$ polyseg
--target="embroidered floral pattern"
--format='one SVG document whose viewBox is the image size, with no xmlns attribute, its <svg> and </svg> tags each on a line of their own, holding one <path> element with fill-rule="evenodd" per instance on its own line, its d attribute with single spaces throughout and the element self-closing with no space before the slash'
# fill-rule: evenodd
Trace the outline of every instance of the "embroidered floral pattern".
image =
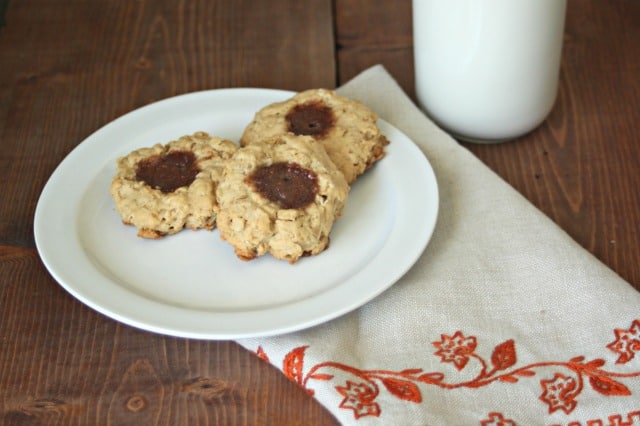
<svg viewBox="0 0 640 426">
<path fill-rule="evenodd" d="M 566 426 L 631 426 L 640 425 L 640 411 L 632 411 L 625 414 L 613 414 L 609 415 L 604 418 L 599 418 L 589 419 L 583 422 L 575 421 L 566 423 Z M 559 424 L 555 423 L 548 426 L 565 426 L 565 424 Z"/>
<path fill-rule="evenodd" d="M 309 381 L 336 381 L 335 391 L 343 397 L 339 408 L 352 410 L 355 419 L 367 416 L 380 417 L 382 409 L 377 399 L 382 388 L 398 399 L 414 403 L 422 402 L 421 386 L 436 386 L 443 389 L 476 388 L 487 386 L 495 382 L 512 383 L 538 375 L 541 392 L 539 400 L 546 404 L 548 413 L 562 412 L 569 415 L 579 403 L 578 398 L 588 384 L 593 391 L 606 396 L 630 396 L 631 392 L 621 380 L 640 377 L 640 370 L 632 372 L 616 372 L 605 368 L 606 360 L 598 358 L 588 361 L 582 356 L 577 356 L 567 361 L 547 361 L 533 363 L 517 367 L 516 341 L 509 339 L 495 346 L 490 358 L 486 359 L 476 352 L 478 345 L 476 336 L 466 336 L 459 330 L 450 335 L 442 334 L 439 341 L 431 342 L 436 349 L 434 353 L 444 363 L 452 363 L 458 372 L 471 367 L 477 372 L 471 379 L 460 381 L 448 380 L 445 374 L 437 371 L 426 372 L 421 368 L 410 368 L 399 371 L 383 370 L 363 370 L 342 363 L 329 361 L 316 364 L 307 370 L 304 363 L 307 346 L 296 347 L 286 355 L 283 361 L 282 371 L 291 380 L 297 383 L 311 395 L 315 393 L 309 386 Z M 640 320 L 635 320 L 629 329 L 614 329 L 616 339 L 605 347 L 619 355 L 616 364 L 623 364 L 631 361 L 640 350 Z M 498 425 L 505 426 L 516 425 L 511 419 L 504 418 L 502 413 L 490 412 L 487 418 L 479 422 L 483 425 Z M 259 357 L 268 361 L 269 357 L 260 346 L 256 352 Z"/>
<path fill-rule="evenodd" d="M 628 362 L 633 359 L 636 353 L 640 353 L 640 320 L 635 320 L 629 329 L 614 329 L 616 340 L 608 345 L 607 348 L 620 355 L 616 363 L 623 364 Z"/>
<path fill-rule="evenodd" d="M 488 415 L 488 419 L 485 419 L 480 422 L 481 426 L 516 426 L 516 424 L 513 420 L 504 418 L 502 413 L 494 412 L 490 412 Z"/>
<path fill-rule="evenodd" d="M 362 416 L 379 416 L 380 412 L 379 405 L 374 401 L 377 395 L 377 390 L 363 383 L 355 383 L 351 381 L 347 381 L 346 386 L 336 386 L 336 389 L 344 398 L 340 405 L 340 408 L 352 409 L 356 419 Z"/>
<path fill-rule="evenodd" d="M 470 337 L 464 337 L 460 331 L 457 331 L 453 336 L 441 335 L 441 342 L 433 342 L 433 345 L 440 349 L 434 353 L 442 358 L 442 362 L 452 362 L 459 371 L 463 369 L 469 360 L 469 356 L 472 356 L 476 347 L 476 338 L 472 336 Z"/>
<path fill-rule="evenodd" d="M 574 399 L 578 394 L 576 391 L 578 388 L 576 381 L 573 377 L 569 377 L 557 372 L 551 380 L 541 380 L 541 384 L 544 391 L 540 398 L 543 401 L 549 405 L 549 411 L 552 412 L 558 410 L 562 410 L 568 414 L 574 409 L 577 403 Z"/>
</svg>

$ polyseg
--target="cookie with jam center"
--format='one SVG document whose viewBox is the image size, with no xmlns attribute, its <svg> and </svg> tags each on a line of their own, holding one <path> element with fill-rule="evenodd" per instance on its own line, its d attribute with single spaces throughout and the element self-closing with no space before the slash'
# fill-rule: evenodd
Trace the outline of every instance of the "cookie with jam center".
<svg viewBox="0 0 640 426">
<path fill-rule="evenodd" d="M 288 133 L 258 141 L 237 150 L 225 165 L 223 177 L 217 189 L 216 195 L 219 205 L 217 224 L 221 237 L 233 246 L 236 254 L 241 260 L 250 260 L 268 253 L 278 259 L 286 260 L 293 264 L 302 256 L 316 255 L 326 249 L 329 243 L 329 236 L 335 220 L 341 215 L 349 193 L 349 187 L 344 176 L 330 159 L 323 147 L 310 136 L 298 136 Z"/>
<path fill-rule="evenodd" d="M 299 93 L 287 100 L 268 105 L 256 113 L 253 120 L 245 129 L 240 141 L 241 147 L 269 137 L 288 133 L 310 136 L 323 145 L 331 159 L 343 174 L 350 185 L 357 177 L 385 156 L 385 147 L 389 142 L 377 125 L 377 115 L 360 102 L 338 95 L 334 91 L 325 89 L 312 89 Z"/>
<path fill-rule="evenodd" d="M 211 136 L 204 132 L 196 132 L 165 144 L 157 144 L 151 147 L 140 148 L 117 160 L 117 170 L 110 187 L 110 193 L 115 202 L 116 209 L 122 218 L 123 223 L 137 227 L 139 237 L 156 239 L 167 235 L 174 234 L 185 228 L 192 229 L 211 229 L 215 227 L 217 204 L 215 192 L 222 175 L 224 161 L 229 158 L 239 148 L 231 141 Z"/>
</svg>

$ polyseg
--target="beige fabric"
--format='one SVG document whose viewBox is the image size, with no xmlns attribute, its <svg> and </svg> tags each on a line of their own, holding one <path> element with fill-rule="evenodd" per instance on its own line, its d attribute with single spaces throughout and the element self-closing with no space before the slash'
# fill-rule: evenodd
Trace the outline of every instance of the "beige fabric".
<svg viewBox="0 0 640 426">
<path fill-rule="evenodd" d="M 380 65 L 365 71 L 337 92 L 364 102 L 381 117 L 403 131 L 424 151 L 435 171 L 439 184 L 441 208 L 434 236 L 418 263 L 390 289 L 364 306 L 340 318 L 304 331 L 270 338 L 242 339 L 240 343 L 269 361 L 307 389 L 344 424 L 396 425 L 563 424 L 605 424 L 640 424 L 640 294 L 577 243 L 465 149 L 426 118 Z"/>
</svg>

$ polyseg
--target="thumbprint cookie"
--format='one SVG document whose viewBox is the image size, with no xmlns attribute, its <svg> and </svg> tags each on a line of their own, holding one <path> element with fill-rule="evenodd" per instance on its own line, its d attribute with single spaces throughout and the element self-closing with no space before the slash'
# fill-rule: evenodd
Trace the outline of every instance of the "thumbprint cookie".
<svg viewBox="0 0 640 426">
<path fill-rule="evenodd" d="M 184 228 L 193 229 L 211 229 L 215 227 L 217 203 L 215 193 L 223 171 L 223 163 L 239 148 L 231 141 L 211 136 L 204 132 L 198 132 L 167 143 L 138 149 L 117 160 L 117 170 L 110 187 L 110 193 L 115 202 L 116 209 L 125 224 L 136 226 L 139 237 L 155 239 L 178 232 Z"/>
<path fill-rule="evenodd" d="M 377 115 L 360 102 L 338 95 L 334 91 L 325 89 L 312 89 L 299 93 L 287 100 L 267 105 L 256 113 L 253 120 L 245 129 L 239 144 L 245 146 L 268 137 L 289 133 L 310 136 L 323 145 L 330 158 L 344 175 L 350 185 L 355 179 L 385 155 L 385 147 L 389 142 L 377 125 Z"/>
<path fill-rule="evenodd" d="M 221 238 L 232 245 L 238 258 L 248 261 L 269 252 L 273 257 L 294 263 L 302 256 L 317 255 L 329 245 L 329 234 L 336 219 L 341 215 L 349 193 L 349 187 L 344 176 L 330 159 L 323 147 L 310 136 L 298 136 L 290 133 L 263 139 L 239 148 L 225 164 L 224 172 L 216 193 L 219 206 L 217 225 Z"/>
</svg>

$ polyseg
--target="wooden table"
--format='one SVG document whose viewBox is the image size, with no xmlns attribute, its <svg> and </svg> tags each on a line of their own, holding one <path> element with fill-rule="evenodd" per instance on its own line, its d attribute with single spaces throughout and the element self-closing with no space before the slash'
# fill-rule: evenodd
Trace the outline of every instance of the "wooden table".
<svg viewBox="0 0 640 426">
<path fill-rule="evenodd" d="M 315 87 L 336 87 L 375 63 L 383 63 L 409 95 L 414 96 L 410 1 L 356 0 L 183 1 L 163 0 L 112 1 L 104 0 L 0 0 L 0 180 L 2 187 L 0 210 L 0 424 L 296 424 L 303 425 L 336 423 L 329 413 L 279 372 L 233 342 L 207 342 L 160 336 L 122 325 L 89 309 L 66 293 L 50 276 L 39 259 L 32 232 L 34 209 L 43 185 L 65 155 L 96 129 L 125 113 L 150 102 L 183 93 L 214 88 L 248 86 L 297 90 Z M 559 99 L 547 123 L 528 135 L 506 145 L 464 145 L 562 227 L 574 239 L 640 290 L 640 2 L 633 0 L 569 0 Z"/>
</svg>

